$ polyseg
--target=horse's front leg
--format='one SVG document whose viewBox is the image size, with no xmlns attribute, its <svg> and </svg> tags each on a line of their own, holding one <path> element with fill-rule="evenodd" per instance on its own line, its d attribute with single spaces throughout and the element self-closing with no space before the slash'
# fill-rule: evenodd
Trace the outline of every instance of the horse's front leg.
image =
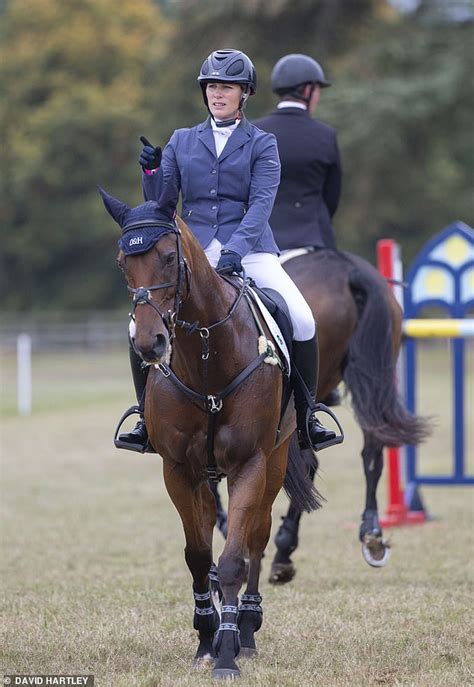
<svg viewBox="0 0 474 687">
<path fill-rule="evenodd" d="M 212 645 L 215 632 L 219 625 L 219 616 L 212 600 L 209 581 L 209 573 L 212 563 L 212 534 L 216 516 L 215 501 L 206 483 L 197 488 L 192 488 L 182 468 L 176 465 L 170 468 L 164 463 L 164 479 L 167 490 L 182 520 L 186 540 L 185 559 L 193 579 L 193 593 L 195 604 L 193 624 L 199 635 L 199 645 L 192 665 L 197 668 L 204 667 L 213 661 L 213 650 Z"/>
<path fill-rule="evenodd" d="M 390 547 L 383 535 L 379 520 L 376 493 L 383 467 L 383 444 L 369 433 L 364 431 L 364 443 L 362 454 L 366 484 L 366 501 L 358 536 L 362 545 L 362 554 L 367 563 L 374 567 L 383 567 L 388 561 L 390 554 Z"/>
<path fill-rule="evenodd" d="M 249 560 L 249 566 L 247 584 L 244 594 L 241 594 L 238 618 L 241 645 L 240 656 L 250 658 L 256 656 L 257 652 L 254 635 L 261 627 L 263 618 L 262 597 L 259 592 L 259 581 L 261 569 L 261 561 L 270 536 L 271 528 L 271 512 L 274 501 L 281 488 L 284 478 L 287 463 L 288 443 L 287 442 L 274 451 L 268 463 L 266 475 L 266 488 L 259 508 L 255 515 L 248 538 Z"/>
<path fill-rule="evenodd" d="M 221 623 L 214 641 L 216 660 L 213 676 L 217 678 L 231 678 L 240 676 L 240 672 L 235 660 L 240 650 L 238 619 L 238 594 L 245 576 L 245 566 L 244 555 L 251 530 L 259 521 L 260 509 L 266 486 L 266 457 L 262 450 L 247 461 L 228 473 L 227 480 L 229 493 L 228 532 L 226 543 L 218 564 L 219 582 L 223 593 Z"/>
</svg>

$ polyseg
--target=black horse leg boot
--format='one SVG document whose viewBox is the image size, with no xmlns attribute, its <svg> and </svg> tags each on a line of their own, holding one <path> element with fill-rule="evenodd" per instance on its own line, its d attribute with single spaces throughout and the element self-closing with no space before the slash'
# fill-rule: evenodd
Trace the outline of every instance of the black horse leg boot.
<svg viewBox="0 0 474 687">
<path fill-rule="evenodd" d="M 142 367 L 142 360 L 135 351 L 130 341 L 129 355 L 132 374 L 138 405 L 131 408 L 121 419 L 120 425 L 128 415 L 135 413 L 139 414 L 140 418 L 133 430 L 129 432 L 120 434 L 115 441 L 116 448 L 122 448 L 144 453 L 149 445 L 148 438 L 148 434 L 143 415 L 145 391 L 148 374 L 148 367 Z"/>
<path fill-rule="evenodd" d="M 315 399 L 319 366 L 319 352 L 316 334 L 312 339 L 305 341 L 292 341 L 293 351 L 292 362 L 299 374 L 293 373 L 293 386 L 298 434 L 313 450 L 319 450 L 335 443 L 337 438 L 335 432 L 324 427 L 315 416 L 316 404 Z"/>
</svg>

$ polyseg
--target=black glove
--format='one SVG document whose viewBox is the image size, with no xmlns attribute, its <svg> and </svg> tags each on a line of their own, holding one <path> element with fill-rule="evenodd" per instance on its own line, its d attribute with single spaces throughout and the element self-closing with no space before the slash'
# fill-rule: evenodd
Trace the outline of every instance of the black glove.
<svg viewBox="0 0 474 687">
<path fill-rule="evenodd" d="M 216 267 L 216 271 L 221 274 L 227 274 L 238 273 L 242 272 L 241 256 L 235 252 L 230 250 L 221 250 L 221 256 Z"/>
<path fill-rule="evenodd" d="M 140 140 L 144 146 L 139 158 L 139 163 L 143 169 L 150 170 L 156 169 L 160 166 L 162 157 L 162 151 L 161 147 L 157 146 L 153 146 L 144 136 L 140 136 Z"/>
</svg>

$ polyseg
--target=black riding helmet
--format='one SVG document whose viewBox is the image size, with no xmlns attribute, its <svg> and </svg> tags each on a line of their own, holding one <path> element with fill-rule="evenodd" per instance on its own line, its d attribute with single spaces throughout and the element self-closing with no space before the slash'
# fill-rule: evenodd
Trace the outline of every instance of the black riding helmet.
<svg viewBox="0 0 474 687">
<path fill-rule="evenodd" d="M 255 94 L 257 82 L 255 68 L 252 62 L 246 54 L 238 50 L 232 49 L 225 49 L 212 52 L 204 61 L 197 79 L 201 87 L 205 104 L 208 108 L 208 103 L 206 93 L 206 87 L 207 83 L 216 82 L 223 82 L 241 84 L 245 86 L 240 103 L 239 109 L 243 109 L 248 96 Z"/>
<path fill-rule="evenodd" d="M 290 54 L 281 58 L 274 66 L 271 77 L 271 83 L 272 91 L 280 95 L 288 94 L 294 97 L 304 99 L 301 95 L 301 87 L 308 83 L 317 84 L 322 88 L 331 86 L 331 83 L 326 80 L 322 67 L 318 62 L 309 56 L 302 54 Z"/>
</svg>

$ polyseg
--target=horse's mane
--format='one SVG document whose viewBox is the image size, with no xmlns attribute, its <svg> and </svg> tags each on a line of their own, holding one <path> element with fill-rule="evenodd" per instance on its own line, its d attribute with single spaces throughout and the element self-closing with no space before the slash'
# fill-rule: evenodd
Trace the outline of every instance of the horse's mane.
<svg viewBox="0 0 474 687">
<path fill-rule="evenodd" d="M 204 254 L 204 250 L 195 236 L 188 226 L 180 216 L 176 214 L 176 222 L 179 229 L 181 233 L 183 241 L 193 254 L 201 252 Z"/>
</svg>

